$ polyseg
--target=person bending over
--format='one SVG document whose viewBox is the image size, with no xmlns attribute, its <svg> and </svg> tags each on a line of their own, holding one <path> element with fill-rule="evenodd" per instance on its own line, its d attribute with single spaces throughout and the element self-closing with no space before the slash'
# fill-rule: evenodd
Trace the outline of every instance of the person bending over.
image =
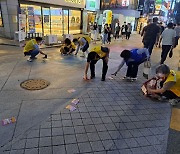
<svg viewBox="0 0 180 154">
<path fill-rule="evenodd" d="M 61 54 L 66 55 L 71 54 L 75 51 L 76 47 L 74 43 L 73 42 L 72 43 L 70 39 L 66 38 L 64 42 L 64 46 L 62 46 L 60 50 Z"/>
<path fill-rule="evenodd" d="M 106 47 L 99 46 L 95 46 L 90 52 L 88 55 L 87 60 L 87 61 L 85 69 L 84 79 L 87 80 L 88 80 L 88 76 L 87 75 L 89 67 L 90 65 L 91 77 L 90 76 L 91 79 L 95 78 L 95 64 L 96 64 L 98 60 L 102 59 L 103 62 L 102 77 L 101 81 L 105 81 L 106 75 L 108 68 L 108 62 L 110 49 Z"/>
</svg>

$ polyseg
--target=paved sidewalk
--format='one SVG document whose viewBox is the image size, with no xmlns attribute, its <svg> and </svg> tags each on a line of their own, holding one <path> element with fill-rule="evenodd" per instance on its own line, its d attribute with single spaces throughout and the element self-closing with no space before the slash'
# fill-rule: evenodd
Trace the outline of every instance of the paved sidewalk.
<svg viewBox="0 0 180 154">
<path fill-rule="evenodd" d="M 140 68 L 138 81 L 133 83 L 124 81 L 121 79 L 126 70 L 125 66 L 113 80 L 109 79 L 104 82 L 100 81 L 102 65 L 101 62 L 97 62 L 96 73 L 96 79 L 86 82 L 82 80 L 85 60 L 79 57 L 70 56 L 66 57 L 60 57 L 59 53 L 59 49 L 46 49 L 49 59 L 44 61 L 40 58 L 32 63 L 27 63 L 22 54 L 19 48 L 8 47 L 8 51 L 4 46 L 0 51 L 0 64 L 1 62 L 0 71 L 2 72 L 0 75 L 0 110 L 1 118 L 15 115 L 17 118 L 17 123 L 0 128 L 1 141 L 0 142 L 1 147 L 0 152 L 4 154 L 8 153 L 27 154 L 65 154 L 86 153 L 103 154 L 110 153 L 114 154 L 118 153 L 123 154 L 166 154 L 171 112 L 171 106 L 165 102 L 157 102 L 144 97 L 141 92 L 140 87 L 145 80 L 142 76 L 142 65 Z M 110 45 L 111 51 L 108 76 L 116 69 L 120 61 L 119 52 L 126 48 L 141 47 L 140 36 L 133 36 L 130 41 L 118 41 L 114 42 Z M 31 78 L 42 78 L 50 81 L 51 85 L 46 89 L 39 91 L 26 91 L 20 88 L 19 84 L 23 81 Z M 80 102 L 77 106 L 77 110 L 71 112 L 64 108 L 75 98 L 79 98 Z M 153 70 L 157 66 L 159 54 L 159 49 L 155 49 L 152 60 L 153 64 Z M 167 63 L 171 62 L 171 67 L 177 69 L 178 63 L 177 59 L 178 53 L 177 51 L 172 60 L 168 58 Z M 69 94 L 67 90 L 74 88 L 77 92 Z"/>
</svg>

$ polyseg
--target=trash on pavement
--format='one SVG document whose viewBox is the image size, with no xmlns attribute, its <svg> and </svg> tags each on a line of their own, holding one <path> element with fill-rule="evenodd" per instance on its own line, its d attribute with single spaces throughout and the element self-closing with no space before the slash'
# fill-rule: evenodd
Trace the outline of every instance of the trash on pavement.
<svg viewBox="0 0 180 154">
<path fill-rule="evenodd" d="M 67 104 L 66 109 L 69 109 L 71 111 L 77 110 L 75 109 L 77 108 L 71 105 L 68 105 Z"/>
<path fill-rule="evenodd" d="M 10 117 L 12 118 L 4 119 L 2 121 L 2 125 L 4 126 L 9 124 L 14 123 L 16 122 L 16 118 L 14 117 Z"/>
<path fill-rule="evenodd" d="M 114 78 L 110 76 L 109 75 L 108 79 L 113 80 Z"/>
<path fill-rule="evenodd" d="M 73 99 L 71 103 L 77 105 L 79 103 L 79 99 Z"/>
<path fill-rule="evenodd" d="M 77 90 L 73 89 L 70 89 L 69 88 L 68 93 L 73 93 Z"/>
</svg>

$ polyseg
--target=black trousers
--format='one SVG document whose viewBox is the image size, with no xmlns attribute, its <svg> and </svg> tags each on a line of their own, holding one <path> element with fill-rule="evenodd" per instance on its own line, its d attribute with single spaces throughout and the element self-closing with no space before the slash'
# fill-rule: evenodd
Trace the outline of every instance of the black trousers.
<svg viewBox="0 0 180 154">
<path fill-rule="evenodd" d="M 155 43 L 156 43 L 156 40 L 152 40 L 154 39 L 150 40 L 143 40 L 144 46 L 145 49 L 146 47 L 149 51 L 150 56 L 152 53 L 153 48 Z"/>
<path fill-rule="evenodd" d="M 129 40 L 131 33 L 132 32 L 126 32 L 126 39 Z"/>
<path fill-rule="evenodd" d="M 115 39 L 120 37 L 119 36 L 120 31 L 116 31 L 115 35 Z"/>
<path fill-rule="evenodd" d="M 129 62 L 128 65 L 126 76 L 127 77 L 136 78 L 137 76 L 138 70 L 138 66 L 139 68 L 140 63 L 134 62 Z"/>
<path fill-rule="evenodd" d="M 103 63 L 102 74 L 102 79 L 105 79 L 107 73 L 108 67 L 108 65 L 106 61 L 105 62 L 105 58 L 102 58 Z M 91 77 L 95 77 L 95 64 L 96 64 L 98 60 L 92 60 L 90 63 L 90 65 Z"/>
<path fill-rule="evenodd" d="M 161 64 L 163 64 L 166 59 L 168 54 L 170 50 L 172 45 L 162 45 L 162 49 L 161 58 Z"/>
</svg>

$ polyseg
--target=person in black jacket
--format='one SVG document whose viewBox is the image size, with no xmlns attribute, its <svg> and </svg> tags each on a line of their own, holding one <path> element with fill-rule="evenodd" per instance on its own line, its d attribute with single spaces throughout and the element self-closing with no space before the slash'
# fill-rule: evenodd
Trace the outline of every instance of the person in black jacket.
<svg viewBox="0 0 180 154">
<path fill-rule="evenodd" d="M 124 26 L 123 24 L 121 30 L 122 39 L 124 39 L 126 37 L 128 26 L 127 27 L 126 22 L 124 22 Z"/>
</svg>

